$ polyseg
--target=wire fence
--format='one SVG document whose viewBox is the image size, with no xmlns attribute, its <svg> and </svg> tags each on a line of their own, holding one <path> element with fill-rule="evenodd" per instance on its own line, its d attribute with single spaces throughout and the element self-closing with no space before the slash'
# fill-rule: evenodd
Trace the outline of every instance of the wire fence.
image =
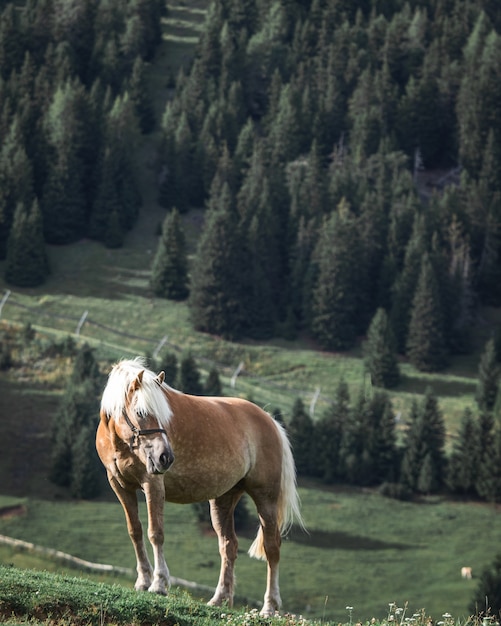
<svg viewBox="0 0 501 626">
<path fill-rule="evenodd" d="M 90 318 L 87 309 L 79 317 L 51 311 L 46 311 L 38 306 L 31 306 L 21 302 L 11 290 L 6 290 L 0 302 L 0 319 L 11 322 L 4 312 L 5 306 L 18 308 L 30 314 L 30 319 L 36 319 L 37 323 L 31 325 L 41 332 L 52 333 L 65 333 L 101 346 L 106 346 L 112 351 L 136 353 L 133 349 L 104 340 L 104 334 L 141 343 L 145 348 L 144 352 L 151 355 L 154 360 L 159 358 L 162 350 L 167 349 L 181 356 L 185 351 L 185 347 L 172 341 L 165 335 L 160 338 L 147 337 L 134 333 L 124 331 Z M 207 371 L 213 368 L 217 369 L 223 381 L 231 391 L 259 396 L 259 403 L 274 408 L 284 402 L 289 409 L 295 399 L 301 398 L 307 407 L 312 417 L 316 409 L 331 405 L 335 399 L 322 393 L 319 386 L 308 389 L 301 389 L 278 383 L 267 378 L 254 375 L 245 371 L 243 360 L 235 364 L 222 363 L 203 356 L 197 356 L 196 361 L 203 364 L 201 368 Z M 91 333 L 85 333 L 90 327 L 98 330 L 97 337 L 93 337 Z M 44 322 L 40 323 L 42 317 Z"/>
</svg>

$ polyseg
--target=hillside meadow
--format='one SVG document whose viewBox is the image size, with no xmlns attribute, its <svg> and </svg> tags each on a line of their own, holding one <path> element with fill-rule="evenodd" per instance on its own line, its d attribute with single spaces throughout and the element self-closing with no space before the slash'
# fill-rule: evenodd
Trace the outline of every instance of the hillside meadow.
<svg viewBox="0 0 501 626">
<path fill-rule="evenodd" d="M 348 622 L 347 606 L 353 606 L 351 619 L 358 620 L 383 619 L 391 601 L 402 607 L 407 604 L 411 614 L 422 609 L 438 621 L 445 612 L 465 620 L 480 572 L 492 561 L 493 549 L 501 541 L 501 529 L 499 508 L 483 504 L 475 505 L 430 498 L 418 503 L 407 503 L 390 500 L 369 492 L 344 492 L 339 489 L 320 489 L 311 485 L 300 489 L 305 520 L 309 533 L 305 534 L 295 528 L 283 544 L 281 567 L 281 588 L 285 611 L 340 622 Z M 0 519 L 0 533 L 40 545 L 57 549 L 92 562 L 105 563 L 133 569 L 135 562 L 120 506 L 112 501 L 88 502 L 45 501 L 33 499 L 0 498 L 0 506 L 16 503 L 24 505 L 21 515 Z M 207 527 L 198 525 L 192 506 L 166 505 L 166 535 L 165 553 L 173 576 L 213 587 L 217 581 L 219 566 L 216 537 Z M 254 523 L 247 531 L 239 533 L 240 543 L 237 565 L 237 605 L 254 607 L 261 600 L 265 582 L 265 564 L 249 558 L 245 553 L 254 536 Z M 1 546 L 0 562 L 21 567 L 65 571 L 86 578 L 95 578 L 94 574 L 66 569 L 58 562 L 47 562 L 38 556 Z M 462 580 L 459 569 L 465 565 L 473 568 L 474 580 Z M 134 579 L 121 578 L 120 583 L 132 588 Z M 100 574 L 97 579 L 110 581 L 109 577 Z"/>
</svg>

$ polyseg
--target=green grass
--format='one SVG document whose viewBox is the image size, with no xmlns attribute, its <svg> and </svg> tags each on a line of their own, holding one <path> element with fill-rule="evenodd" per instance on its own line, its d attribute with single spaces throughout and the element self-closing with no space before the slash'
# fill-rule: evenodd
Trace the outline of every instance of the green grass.
<svg viewBox="0 0 501 626">
<path fill-rule="evenodd" d="M 346 606 L 353 606 L 353 619 L 358 620 L 381 619 L 390 601 L 402 606 L 408 601 L 410 612 L 424 609 L 437 619 L 446 611 L 458 618 L 468 618 L 468 606 L 477 584 L 477 580 L 461 580 L 460 569 L 463 565 L 472 566 L 475 578 L 493 559 L 493 549 L 501 540 L 500 512 L 494 506 L 429 499 L 420 504 L 397 502 L 369 492 L 347 493 L 340 490 L 327 490 L 311 487 L 300 489 L 308 535 L 296 530 L 283 543 L 281 567 L 281 587 L 284 610 L 315 618 L 325 617 L 336 622 L 346 621 Z M 23 499 L 27 511 L 23 516 L 0 520 L 0 533 L 63 551 L 90 561 L 131 568 L 135 566 L 132 548 L 127 534 L 121 506 L 113 502 L 53 502 Z M 211 587 L 217 583 L 219 564 L 216 536 L 199 528 L 192 507 L 167 504 L 165 525 L 166 537 L 165 553 L 172 575 Z M 237 593 L 239 606 L 261 600 L 265 583 L 265 564 L 248 558 L 246 553 L 254 534 L 254 529 L 240 535 L 240 550 L 237 562 Z M 27 567 L 40 567 L 26 560 L 28 555 L 14 553 L 12 548 L 0 549 L 0 562 Z M 131 579 L 121 581 L 128 586 L 134 585 Z"/>
</svg>

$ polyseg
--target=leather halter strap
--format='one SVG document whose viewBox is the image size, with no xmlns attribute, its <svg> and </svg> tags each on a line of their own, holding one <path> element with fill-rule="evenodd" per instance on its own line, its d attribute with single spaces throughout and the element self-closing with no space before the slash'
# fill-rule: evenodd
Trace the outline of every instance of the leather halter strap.
<svg viewBox="0 0 501 626">
<path fill-rule="evenodd" d="M 125 409 L 124 409 L 122 414 L 127 424 L 133 433 L 129 441 L 130 450 L 132 451 L 137 445 L 139 437 L 156 433 L 164 433 L 166 436 L 167 434 L 164 428 L 144 429 L 139 429 L 133 424 L 128 415 Z"/>
</svg>

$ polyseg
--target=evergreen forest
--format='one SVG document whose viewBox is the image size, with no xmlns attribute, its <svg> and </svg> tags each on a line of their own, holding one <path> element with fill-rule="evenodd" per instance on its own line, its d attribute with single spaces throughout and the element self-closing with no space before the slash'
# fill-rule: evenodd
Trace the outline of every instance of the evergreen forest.
<svg viewBox="0 0 501 626">
<path fill-rule="evenodd" d="M 155 119 L 145 80 L 145 64 L 152 62 L 161 39 L 161 20 L 167 9 L 163 0 L 29 0 L 21 5 L 3 0 L 0 7 L 0 258 L 6 259 L 5 280 L 16 286 L 40 286 L 50 271 L 45 245 L 72 243 L 85 236 L 119 248 L 141 209 L 134 156 L 139 134 L 160 129 L 158 200 L 174 216 L 166 220 L 150 282 L 156 296 L 188 300 L 194 327 L 230 339 L 311 336 L 323 350 L 348 350 L 384 315 L 394 352 L 406 356 L 419 370 L 443 370 L 451 356 L 471 350 L 469 331 L 479 305 L 501 305 L 501 180 L 499 176 L 501 160 L 501 8 L 492 0 L 358 0 L 214 0 L 208 7 L 205 26 L 190 67 L 179 74 L 160 121 Z M 188 264 L 179 216 L 194 207 L 205 208 L 205 225 L 195 254 Z"/>
</svg>

